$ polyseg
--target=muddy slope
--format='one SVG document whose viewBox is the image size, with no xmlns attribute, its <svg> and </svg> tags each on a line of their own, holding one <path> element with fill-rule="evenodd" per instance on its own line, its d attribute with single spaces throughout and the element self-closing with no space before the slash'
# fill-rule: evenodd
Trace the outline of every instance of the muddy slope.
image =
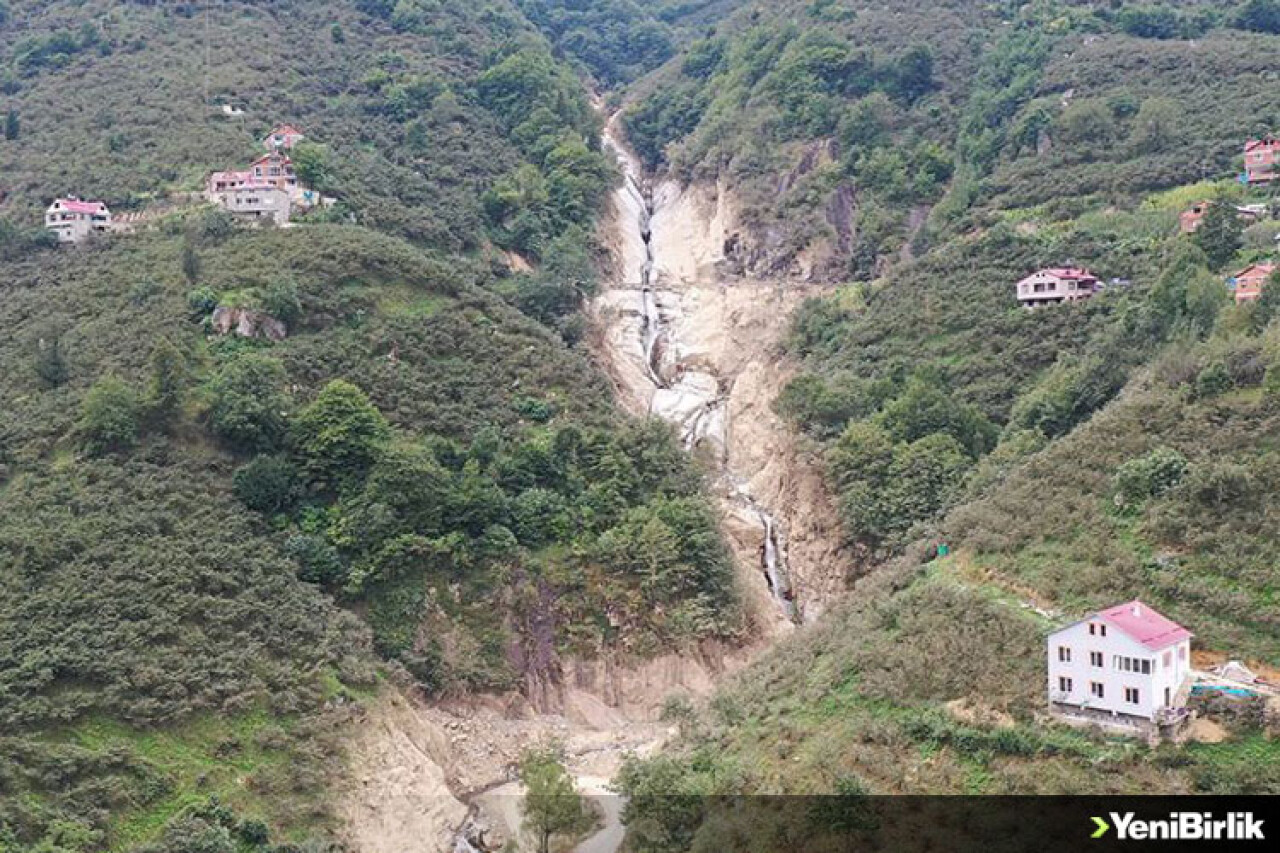
<svg viewBox="0 0 1280 853">
<path fill-rule="evenodd" d="M 686 186 L 646 175 L 626 145 L 615 116 L 606 127 L 605 143 L 615 154 L 626 178 L 614 195 L 607 236 L 614 262 L 610 284 L 593 303 L 599 357 L 615 383 L 621 403 L 635 414 L 660 416 L 676 425 L 690 451 L 707 456 L 716 474 L 714 485 L 751 612 L 761 635 L 775 634 L 814 617 L 843 586 L 851 560 L 840 550 L 837 520 L 822 485 L 816 463 L 797 446 L 796 438 L 770 407 L 793 370 L 780 356 L 779 345 L 792 310 L 821 286 L 794 280 L 758 280 L 729 275 L 724 252 L 737 228 L 732 194 L 723 186 Z"/>
</svg>

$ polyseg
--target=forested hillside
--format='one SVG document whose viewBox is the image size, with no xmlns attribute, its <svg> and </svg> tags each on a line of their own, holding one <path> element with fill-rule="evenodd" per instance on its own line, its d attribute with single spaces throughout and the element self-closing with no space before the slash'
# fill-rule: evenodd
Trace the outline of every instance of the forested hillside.
<svg viewBox="0 0 1280 853">
<path fill-rule="evenodd" d="M 580 349 L 581 303 L 595 284 L 594 217 L 616 176 L 598 146 L 598 122 L 577 76 L 514 5 L 288 1 L 198 4 L 10 2 L 1 6 L 0 47 L 8 134 L 0 144 L 0 289 L 4 329 L 0 362 L 0 848 L 54 850 L 264 850 L 309 839 L 322 850 L 335 829 L 328 791 L 353 705 L 393 678 L 434 696 L 515 688 L 555 678 L 558 653 L 652 652 L 740 630 L 732 573 L 698 474 L 665 428 L 616 415 L 606 383 Z M 283 121 L 301 128 L 307 139 L 293 153 L 301 179 L 338 201 L 284 228 L 246 229 L 194 198 L 208 172 L 249 162 L 269 128 Z M 50 198 L 70 193 L 106 201 L 118 216 L 133 214 L 133 232 L 56 248 L 38 226 Z M 212 318 L 229 314 L 250 334 L 231 333 Z"/>
</svg>

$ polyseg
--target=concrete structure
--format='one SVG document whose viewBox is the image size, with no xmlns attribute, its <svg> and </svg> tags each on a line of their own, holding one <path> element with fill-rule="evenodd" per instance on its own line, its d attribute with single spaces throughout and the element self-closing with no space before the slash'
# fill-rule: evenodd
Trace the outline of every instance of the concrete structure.
<svg viewBox="0 0 1280 853">
<path fill-rule="evenodd" d="M 289 194 L 284 190 L 270 184 L 246 183 L 212 195 L 215 202 L 239 219 L 252 221 L 260 223 L 269 220 L 277 225 L 283 226 L 288 224 L 291 211 L 291 202 Z"/>
<path fill-rule="evenodd" d="M 1233 290 L 1235 301 L 1241 303 L 1257 300 L 1262 294 L 1263 289 L 1276 270 L 1276 262 L 1265 262 L 1253 264 L 1235 273 L 1228 281 L 1228 286 Z"/>
<path fill-rule="evenodd" d="M 1179 229 L 1182 234 L 1192 234 L 1197 231 L 1203 218 L 1212 202 L 1204 201 L 1194 204 L 1179 215 Z"/>
<path fill-rule="evenodd" d="M 1018 282 L 1016 288 L 1019 303 L 1029 308 L 1050 304 L 1078 301 L 1090 298 L 1100 289 L 1099 280 L 1091 273 L 1084 269 L 1072 267 L 1044 269 L 1030 275 Z"/>
<path fill-rule="evenodd" d="M 1280 160 L 1280 139 L 1272 137 L 1266 137 L 1259 139 L 1251 139 L 1244 145 L 1244 177 L 1247 183 L 1253 184 L 1270 182 L 1280 175 L 1276 168 Z"/>
<path fill-rule="evenodd" d="M 306 137 L 303 133 L 291 125 L 285 124 L 276 127 L 261 141 L 268 152 L 290 149 Z"/>
<path fill-rule="evenodd" d="M 1152 733 L 1185 719 L 1191 680 L 1190 642 L 1192 633 L 1136 599 L 1099 612 L 1050 634 L 1047 641 L 1048 674 L 1047 685 L 1050 712 L 1071 722 L 1089 722 Z"/>
<path fill-rule="evenodd" d="M 56 234 L 59 242 L 66 243 L 80 242 L 95 233 L 105 233 L 111 229 L 111 213 L 103 202 L 84 201 L 75 197 L 55 199 L 46 211 L 45 226 Z"/>
</svg>

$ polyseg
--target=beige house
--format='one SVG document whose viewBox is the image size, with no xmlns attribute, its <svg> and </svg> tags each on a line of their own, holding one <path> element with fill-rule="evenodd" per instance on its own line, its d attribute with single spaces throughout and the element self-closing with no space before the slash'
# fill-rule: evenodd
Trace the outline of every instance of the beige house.
<svg viewBox="0 0 1280 853">
<path fill-rule="evenodd" d="M 46 210 L 45 223 L 46 228 L 55 233 L 60 243 L 78 243 L 95 233 L 105 233 L 111 229 L 111 213 L 103 202 L 84 201 L 75 197 L 57 198 Z"/>
<path fill-rule="evenodd" d="M 264 148 L 269 152 L 292 148 L 306 137 L 301 131 L 288 123 L 275 127 L 262 141 Z"/>
<path fill-rule="evenodd" d="M 1016 286 L 1016 294 L 1020 304 L 1028 308 L 1083 300 L 1092 297 L 1100 287 L 1100 282 L 1093 274 L 1084 269 L 1072 267 L 1042 269 L 1019 281 Z"/>
</svg>

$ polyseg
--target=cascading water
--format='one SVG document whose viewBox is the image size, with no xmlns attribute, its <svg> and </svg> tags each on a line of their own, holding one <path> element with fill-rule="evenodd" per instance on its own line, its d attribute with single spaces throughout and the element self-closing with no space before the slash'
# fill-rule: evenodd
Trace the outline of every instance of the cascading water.
<svg viewBox="0 0 1280 853">
<path fill-rule="evenodd" d="M 634 235 L 627 238 L 634 254 L 624 272 L 627 287 L 638 287 L 639 345 L 644 374 L 651 385 L 648 412 L 676 424 L 686 449 L 714 450 L 722 481 L 737 517 L 758 522 L 760 531 L 760 569 L 772 598 L 788 621 L 801 622 L 801 614 L 788 572 L 784 538 L 774 514 L 760 505 L 731 469 L 727 443 L 729 414 L 728 399 L 732 385 L 708 365 L 683 353 L 680 335 L 681 294 L 665 286 L 656 255 L 654 233 L 660 222 L 660 209 L 636 159 L 608 132 L 605 144 L 613 150 L 625 175 L 620 208 L 633 211 L 639 245 L 634 245 Z"/>
</svg>

